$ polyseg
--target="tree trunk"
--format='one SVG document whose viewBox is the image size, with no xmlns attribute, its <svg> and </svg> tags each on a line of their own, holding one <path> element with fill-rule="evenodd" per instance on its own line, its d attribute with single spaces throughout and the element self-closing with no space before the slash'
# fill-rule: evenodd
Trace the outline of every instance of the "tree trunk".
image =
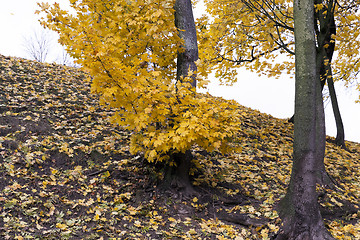
<svg viewBox="0 0 360 240">
<path fill-rule="evenodd" d="M 332 73 L 331 65 L 330 63 L 326 66 L 327 72 L 327 80 L 330 96 L 331 101 L 337 129 L 337 133 L 335 141 L 335 144 L 342 147 L 346 149 L 345 140 L 344 126 L 342 120 L 338 103 L 333 80 Z"/>
<path fill-rule="evenodd" d="M 294 123 L 294 119 L 295 115 L 294 113 L 291 118 L 288 119 L 288 122 L 293 123 Z M 325 85 L 325 81 L 321 81 L 321 92 L 322 92 Z"/>
<path fill-rule="evenodd" d="M 320 70 L 320 75 L 323 80 L 323 82 L 327 81 L 334 115 L 337 129 L 337 134 L 336 138 L 335 143 L 339 146 L 346 148 L 345 143 L 345 137 L 344 128 L 336 95 L 332 74 L 331 63 L 333 55 L 335 48 L 335 40 L 332 35 L 336 35 L 336 24 L 334 16 L 335 5 L 335 1 L 333 0 L 328 2 L 327 8 L 322 9 L 318 12 L 316 16 L 319 21 L 320 29 L 317 31 L 318 45 L 320 49 L 321 55 L 323 55 L 322 62 Z M 316 0 L 316 4 L 321 4 L 323 0 Z"/>
<path fill-rule="evenodd" d="M 322 161 L 318 161 L 317 166 L 316 174 L 317 178 L 317 183 L 323 186 L 330 188 L 334 188 L 335 182 L 331 176 L 327 172 L 325 168 L 324 162 L 326 141 L 325 118 L 322 92 L 325 85 L 326 80 L 331 74 L 331 66 L 329 71 L 330 60 L 331 61 L 335 45 L 335 41 L 331 41 L 331 34 L 336 33 L 335 28 L 336 30 L 335 23 L 329 22 L 333 24 L 326 23 L 325 19 L 317 14 L 317 18 L 321 19 L 320 24 L 320 30 L 315 31 L 318 43 L 316 58 L 316 69 L 318 76 L 317 90 L 317 97 L 316 99 L 317 103 L 316 112 L 317 116 L 316 137 L 316 143 L 317 147 L 316 151 L 316 155 L 318 159 L 322 159 Z M 339 133 L 344 128 L 339 126 L 342 126 L 341 116 L 334 113 L 335 119 L 338 119 L 339 116 L 341 121 L 337 121 L 339 127 L 337 128 Z M 330 94 L 333 103 L 337 105 L 336 94 L 334 99 L 334 94 Z M 294 116 L 288 121 L 294 123 Z M 323 47 L 324 44 L 330 44 L 330 47 Z M 329 64 L 325 64 L 325 60 L 329 60 Z M 322 2 L 319 0 L 317 3 L 318 5 Z M 337 113 L 341 114 L 339 111 Z"/>
<path fill-rule="evenodd" d="M 163 185 L 167 189 L 173 189 L 177 192 L 181 192 L 185 197 L 195 195 L 195 191 L 190 180 L 189 172 L 191 165 L 191 161 L 193 157 L 190 150 L 188 150 L 184 153 L 180 152 L 178 153 L 173 153 L 171 157 L 174 165 L 166 167 Z"/>
<path fill-rule="evenodd" d="M 335 39 L 333 39 L 332 35 L 336 35 L 336 25 L 334 15 L 334 1 L 329 1 L 326 10 L 325 8 L 316 13 L 316 17 L 319 21 L 315 23 L 317 27 L 321 27 L 315 31 L 317 36 L 318 42 L 319 54 L 322 55 L 320 67 L 321 84 L 322 90 L 324 86 L 326 81 L 328 82 L 329 91 L 333 109 L 334 117 L 336 122 L 337 132 L 335 143 L 339 146 L 346 148 L 345 143 L 345 137 L 344 128 L 336 95 L 335 90 L 333 79 L 332 77 L 331 64 L 332 59 L 335 48 Z M 294 114 L 288 121 L 294 123 Z M 316 0 L 315 3 L 318 4 L 322 4 L 322 0 Z M 329 64 L 325 64 L 325 60 L 327 60 Z"/>
<path fill-rule="evenodd" d="M 301 240 L 315 240 L 333 239 L 326 229 L 323 222 L 317 200 L 316 186 L 317 180 L 316 171 L 323 160 L 321 157 L 324 144 L 323 136 L 322 117 L 318 115 L 322 106 L 319 100 L 321 97 L 321 90 L 319 78 L 319 72 L 316 67 L 317 63 L 314 30 L 314 0 L 294 0 L 295 51 L 296 86 L 295 107 L 294 146 L 294 155 L 292 171 L 290 182 L 286 196 L 281 201 L 279 207 L 279 212 L 283 222 L 283 225 L 276 239 Z"/>
<path fill-rule="evenodd" d="M 198 59 L 198 50 L 197 41 L 196 28 L 193 15 L 192 8 L 191 0 L 176 0 L 175 5 L 175 24 L 179 31 L 179 36 L 184 42 L 182 51 L 178 51 L 177 62 L 177 82 L 182 82 L 182 79 L 188 76 L 190 70 L 195 74 L 197 70 L 197 67 L 195 63 Z M 193 88 L 196 88 L 196 74 L 191 75 L 192 80 L 191 84 Z"/>
<path fill-rule="evenodd" d="M 288 122 L 295 123 L 294 118 L 295 120 L 295 113 L 290 117 L 292 118 L 289 118 Z M 321 93 L 324 89 L 325 85 L 325 81 L 321 81 Z"/>
<path fill-rule="evenodd" d="M 321 68 L 316 67 L 317 78 L 316 87 L 316 146 L 316 157 L 318 160 L 316 169 L 317 183 L 323 186 L 330 188 L 334 188 L 334 182 L 332 178 L 327 172 L 325 168 L 324 160 L 325 156 L 326 138 L 325 115 L 324 108 L 322 91 L 324 86 L 325 80 L 321 81 Z M 316 66 L 324 66 L 324 54 L 323 56 L 324 51 L 317 51 L 316 58 Z"/>
<path fill-rule="evenodd" d="M 198 59 L 198 51 L 196 29 L 192 9 L 191 0 L 176 0 L 174 8 L 175 10 L 175 24 L 179 31 L 179 35 L 183 42 L 182 50 L 178 52 L 177 61 L 177 84 L 183 82 L 184 78 L 189 77 L 191 78 L 191 88 L 196 92 L 196 73 L 197 67 L 195 63 Z M 165 173 L 164 183 L 169 187 L 176 188 L 186 195 L 193 195 L 195 191 L 194 190 L 191 183 L 189 173 L 192 156 L 191 151 L 188 150 L 184 152 L 178 152 L 172 153 L 173 166 L 169 166 Z M 189 70 L 193 72 L 193 75 L 189 76 Z"/>
</svg>

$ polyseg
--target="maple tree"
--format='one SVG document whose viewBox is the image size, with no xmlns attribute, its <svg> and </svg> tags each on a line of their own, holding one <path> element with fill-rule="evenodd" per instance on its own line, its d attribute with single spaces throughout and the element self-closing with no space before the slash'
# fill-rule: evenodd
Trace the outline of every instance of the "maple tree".
<svg viewBox="0 0 360 240">
<path fill-rule="evenodd" d="M 231 83 L 236 80 L 236 68 L 243 67 L 255 72 L 269 76 L 278 76 L 285 73 L 293 75 L 294 71 L 294 48 L 293 25 L 293 8 L 292 1 L 288 0 L 224 1 L 207 1 L 207 11 L 212 18 L 205 16 L 198 22 L 200 46 L 210 50 L 199 56 L 216 70 L 216 74 L 224 83 Z M 359 13 L 356 1 L 316 1 L 316 30 L 319 52 L 325 51 L 328 55 L 319 67 L 327 81 L 337 127 L 337 144 L 344 147 L 344 129 L 336 97 L 333 81 L 343 80 L 348 85 L 354 80 L 359 69 L 358 62 L 358 53 L 350 50 L 348 42 L 354 47 L 359 45 L 358 34 Z M 336 58 L 331 59 L 335 50 Z M 328 69 L 335 69 L 333 72 Z M 211 48 L 208 46 L 216 46 Z"/>
<path fill-rule="evenodd" d="M 150 162 L 165 162 L 169 166 L 175 166 L 179 170 L 171 171 L 175 182 L 179 180 L 187 183 L 191 147 L 197 145 L 208 151 L 227 152 L 231 150 L 231 141 L 240 124 L 238 117 L 234 110 L 236 106 L 234 102 L 212 99 L 209 95 L 196 93 L 196 84 L 200 87 L 207 83 L 201 77 L 201 71 L 196 71 L 197 49 L 195 26 L 192 14 L 191 1 L 172 0 L 162 1 L 98 1 L 94 0 L 80 1 L 72 0 L 71 5 L 77 14 L 73 15 L 61 9 L 56 3 L 52 6 L 45 3 L 39 5 L 47 17 L 42 21 L 43 25 L 59 33 L 61 42 L 67 49 L 73 58 L 93 76 L 92 90 L 100 94 L 100 102 L 106 107 L 117 109 L 112 121 L 133 131 L 130 149 L 132 153 L 143 152 L 146 159 Z"/>
<path fill-rule="evenodd" d="M 320 82 L 320 72 L 316 67 L 322 60 L 321 55 L 317 54 L 316 47 L 314 23 L 314 13 L 313 0 L 301 1 L 294 0 L 294 7 L 295 52 L 295 72 L 296 76 L 295 105 L 294 144 L 294 158 L 290 182 L 286 196 L 280 201 L 280 215 L 283 221 L 283 226 L 279 234 L 276 239 L 333 239 L 325 227 L 321 216 L 316 189 L 318 164 L 323 163 L 318 148 L 322 148 L 322 143 L 318 144 L 318 140 L 317 135 L 323 131 L 318 123 L 317 118 L 321 116 L 318 112 L 318 109 L 323 109 Z"/>
</svg>

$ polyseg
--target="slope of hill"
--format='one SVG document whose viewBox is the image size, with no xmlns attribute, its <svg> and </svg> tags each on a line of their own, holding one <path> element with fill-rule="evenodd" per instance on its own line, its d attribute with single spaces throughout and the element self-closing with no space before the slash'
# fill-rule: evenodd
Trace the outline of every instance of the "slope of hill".
<svg viewBox="0 0 360 240">
<path fill-rule="evenodd" d="M 0 233 L 1 239 L 271 239 L 279 228 L 280 221 L 273 207 L 285 193 L 291 167 L 293 125 L 287 122 L 239 105 L 243 129 L 238 134 L 237 144 L 241 145 L 242 151 L 232 155 L 223 156 L 217 153 L 207 153 L 194 147 L 193 182 L 199 194 L 195 197 L 188 199 L 173 191 L 163 192 L 156 187 L 156 179 L 160 177 L 140 155 L 131 155 L 128 150 L 128 141 L 131 134 L 108 122 L 112 112 L 100 107 L 96 98 L 90 92 L 90 85 L 86 75 L 77 69 L 51 64 L 44 64 L 32 61 L 0 55 Z M 328 139 L 326 154 L 326 168 L 338 183 L 336 190 L 326 189 L 319 186 L 319 199 L 326 225 L 337 239 L 360 239 L 360 216 L 358 200 L 360 196 L 360 144 L 347 142 L 349 152 L 339 148 Z"/>
</svg>

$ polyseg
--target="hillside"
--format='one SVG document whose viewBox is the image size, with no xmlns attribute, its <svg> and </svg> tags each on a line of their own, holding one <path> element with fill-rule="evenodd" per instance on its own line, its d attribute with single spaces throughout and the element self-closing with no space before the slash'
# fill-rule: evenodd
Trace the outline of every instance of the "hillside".
<svg viewBox="0 0 360 240">
<path fill-rule="evenodd" d="M 271 239 L 279 228 L 280 219 L 272 207 L 284 195 L 290 176 L 292 153 L 292 137 L 293 125 L 285 121 L 239 105 L 243 129 L 238 134 L 237 144 L 241 145 L 242 151 L 232 155 L 223 156 L 217 153 L 207 153 L 195 147 L 192 151 L 195 156 L 193 175 L 194 184 L 199 195 L 188 200 L 175 192 L 164 192 L 157 188 L 156 183 L 158 176 L 140 155 L 131 155 L 128 150 L 128 141 L 131 133 L 107 122 L 113 112 L 100 107 L 96 98 L 90 92 L 90 85 L 87 75 L 76 69 L 53 64 L 44 64 L 32 61 L 0 55 L 0 239 Z M 338 183 L 337 189 L 325 189 L 319 186 L 319 196 L 326 225 L 337 239 L 360 239 L 360 203 L 360 143 L 347 142 L 348 152 L 331 143 L 333 139 L 328 137 L 325 162 L 328 171 Z"/>
</svg>

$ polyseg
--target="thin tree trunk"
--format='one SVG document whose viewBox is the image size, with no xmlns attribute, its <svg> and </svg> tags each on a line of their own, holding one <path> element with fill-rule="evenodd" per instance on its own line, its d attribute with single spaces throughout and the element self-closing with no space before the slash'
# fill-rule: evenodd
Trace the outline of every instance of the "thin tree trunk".
<svg viewBox="0 0 360 240">
<path fill-rule="evenodd" d="M 331 64 L 329 63 L 327 67 L 327 80 L 330 96 L 331 101 L 337 129 L 337 133 L 335 141 L 335 144 L 342 147 L 346 149 L 344 127 L 339 107 L 335 90 L 334 83 L 332 75 Z"/>
<path fill-rule="evenodd" d="M 322 92 L 324 85 L 325 80 L 321 81 L 322 68 L 316 67 L 317 77 L 318 81 L 316 83 L 316 158 L 318 159 L 317 164 L 316 171 L 317 183 L 323 186 L 330 188 L 334 188 L 334 181 L 327 172 L 325 168 L 324 159 L 325 157 L 326 139 L 325 112 L 324 111 L 323 96 Z M 323 60 L 325 55 L 325 51 L 321 48 L 319 52 L 319 49 L 316 54 L 316 62 L 317 66 L 324 67 L 324 62 Z"/>
<path fill-rule="evenodd" d="M 317 200 L 316 186 L 317 180 L 316 171 L 324 159 L 319 158 L 322 153 L 324 143 L 321 142 L 323 137 L 322 117 L 319 115 L 319 111 L 323 111 L 320 101 L 321 95 L 321 90 L 319 78 L 319 72 L 316 67 L 317 63 L 317 58 L 314 31 L 314 0 L 294 0 L 295 51 L 296 86 L 295 101 L 294 151 L 294 155 L 292 171 L 290 182 L 285 198 L 281 200 L 279 207 L 279 212 L 283 222 L 283 225 L 276 239 L 299 240 L 315 240 L 333 239 L 326 229 L 323 222 Z"/>
<path fill-rule="evenodd" d="M 335 48 L 335 40 L 332 35 L 336 35 L 336 24 L 334 16 L 335 4 L 335 0 L 329 1 L 326 9 L 321 9 L 317 14 L 317 18 L 319 21 L 320 28 L 317 32 L 318 44 L 323 56 L 320 73 L 322 79 L 326 80 L 328 84 L 330 96 L 337 129 L 337 134 L 336 138 L 335 143 L 339 146 L 346 148 L 345 143 L 345 137 L 344 128 L 342 120 L 335 90 L 332 72 L 331 65 L 333 55 Z M 316 4 L 321 4 L 323 0 L 316 0 Z"/>
</svg>

